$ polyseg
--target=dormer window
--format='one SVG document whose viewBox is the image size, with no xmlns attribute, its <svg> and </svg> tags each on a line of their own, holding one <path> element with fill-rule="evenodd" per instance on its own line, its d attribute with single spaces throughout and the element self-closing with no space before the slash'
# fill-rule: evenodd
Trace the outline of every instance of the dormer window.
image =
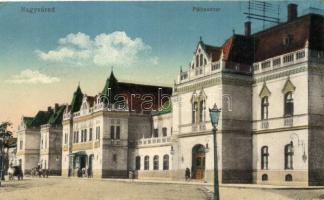
<svg viewBox="0 0 324 200">
<path fill-rule="evenodd" d="M 283 45 L 285 46 L 289 46 L 292 42 L 292 40 L 293 38 L 291 34 L 287 34 L 289 35 L 284 36 L 283 41 Z"/>
<path fill-rule="evenodd" d="M 199 65 L 199 55 L 196 55 L 196 67 L 200 66 Z"/>
<path fill-rule="evenodd" d="M 200 66 L 203 66 L 203 56 L 204 55 L 200 54 Z"/>
</svg>

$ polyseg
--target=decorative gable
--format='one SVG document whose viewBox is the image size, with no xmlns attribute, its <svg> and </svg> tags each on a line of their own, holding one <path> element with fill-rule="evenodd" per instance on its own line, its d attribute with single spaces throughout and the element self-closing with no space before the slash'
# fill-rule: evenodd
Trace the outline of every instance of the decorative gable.
<svg viewBox="0 0 324 200">
<path fill-rule="evenodd" d="M 207 96 L 203 88 L 202 88 L 199 94 L 199 98 L 200 100 L 204 100 L 207 99 Z"/>
<path fill-rule="evenodd" d="M 289 76 L 282 90 L 282 91 L 285 95 L 287 92 L 291 92 L 295 91 L 296 88 L 292 82 L 291 83 Z"/>
<path fill-rule="evenodd" d="M 191 100 L 192 103 L 198 101 L 198 96 L 195 90 L 192 95 Z"/>
<path fill-rule="evenodd" d="M 260 98 L 262 98 L 266 96 L 270 96 L 271 94 L 270 90 L 268 88 L 266 85 L 265 81 L 264 84 L 259 95 Z"/>
</svg>

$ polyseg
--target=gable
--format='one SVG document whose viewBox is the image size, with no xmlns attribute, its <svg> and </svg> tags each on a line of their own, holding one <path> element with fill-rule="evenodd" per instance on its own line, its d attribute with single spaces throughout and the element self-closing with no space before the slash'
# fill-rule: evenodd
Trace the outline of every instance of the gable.
<svg viewBox="0 0 324 200">
<path fill-rule="evenodd" d="M 259 97 L 262 98 L 266 96 L 270 96 L 271 94 L 271 92 L 270 91 L 266 85 L 265 81 L 264 84 L 260 92 Z"/>
<path fill-rule="evenodd" d="M 295 91 L 296 88 L 292 82 L 291 83 L 289 76 L 285 84 L 284 85 L 284 86 L 282 90 L 282 91 L 285 95 L 287 92 L 291 92 Z"/>
</svg>

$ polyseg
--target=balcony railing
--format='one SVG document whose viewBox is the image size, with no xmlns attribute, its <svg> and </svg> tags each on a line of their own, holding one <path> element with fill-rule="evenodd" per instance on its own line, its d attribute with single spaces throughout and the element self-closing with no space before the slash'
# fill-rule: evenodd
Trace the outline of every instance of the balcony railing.
<svg viewBox="0 0 324 200">
<path fill-rule="evenodd" d="M 163 137 L 149 138 L 143 138 L 136 141 L 136 145 L 138 146 L 147 145 L 156 145 L 168 143 L 171 143 L 171 137 L 169 136 L 165 136 L 167 137 Z"/>
<path fill-rule="evenodd" d="M 285 117 L 284 120 L 284 126 L 288 126 L 289 127 L 293 126 L 293 117 Z"/>
<path fill-rule="evenodd" d="M 304 62 L 308 60 L 308 49 L 303 49 L 298 51 L 297 51 L 281 55 L 282 56 L 278 56 L 259 62 L 253 64 L 254 72 L 256 74 L 264 72 L 283 67 L 290 65 Z"/>
<path fill-rule="evenodd" d="M 268 129 L 269 127 L 269 121 L 267 120 L 262 120 L 261 125 L 261 129 Z"/>
<path fill-rule="evenodd" d="M 303 126 L 308 125 L 308 121 L 309 117 L 307 114 L 299 114 L 301 115 L 296 115 L 288 117 L 282 117 L 270 118 L 266 120 L 257 120 L 253 121 L 253 130 L 273 129 L 285 128 L 289 127 L 298 126 Z"/>
<path fill-rule="evenodd" d="M 206 123 L 204 122 L 203 122 L 196 124 L 192 124 L 192 132 L 203 131 L 207 130 L 206 129 Z"/>
</svg>

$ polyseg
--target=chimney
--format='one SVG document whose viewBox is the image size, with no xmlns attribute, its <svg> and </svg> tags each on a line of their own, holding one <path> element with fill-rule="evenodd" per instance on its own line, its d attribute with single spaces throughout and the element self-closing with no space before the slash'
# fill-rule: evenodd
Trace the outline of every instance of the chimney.
<svg viewBox="0 0 324 200">
<path fill-rule="evenodd" d="M 291 3 L 289 4 L 288 5 L 288 20 L 287 18 L 288 22 L 289 22 L 297 18 L 297 6 L 299 5 Z"/>
<path fill-rule="evenodd" d="M 57 112 L 59 107 L 59 104 L 57 103 L 55 103 L 54 112 Z"/>
<path fill-rule="evenodd" d="M 245 36 L 250 36 L 251 34 L 251 23 L 252 22 L 249 21 L 245 22 L 244 26 L 245 24 Z"/>
<path fill-rule="evenodd" d="M 48 110 L 47 108 L 48 112 L 49 112 L 53 111 L 52 110 L 51 106 L 48 106 Z"/>
</svg>

